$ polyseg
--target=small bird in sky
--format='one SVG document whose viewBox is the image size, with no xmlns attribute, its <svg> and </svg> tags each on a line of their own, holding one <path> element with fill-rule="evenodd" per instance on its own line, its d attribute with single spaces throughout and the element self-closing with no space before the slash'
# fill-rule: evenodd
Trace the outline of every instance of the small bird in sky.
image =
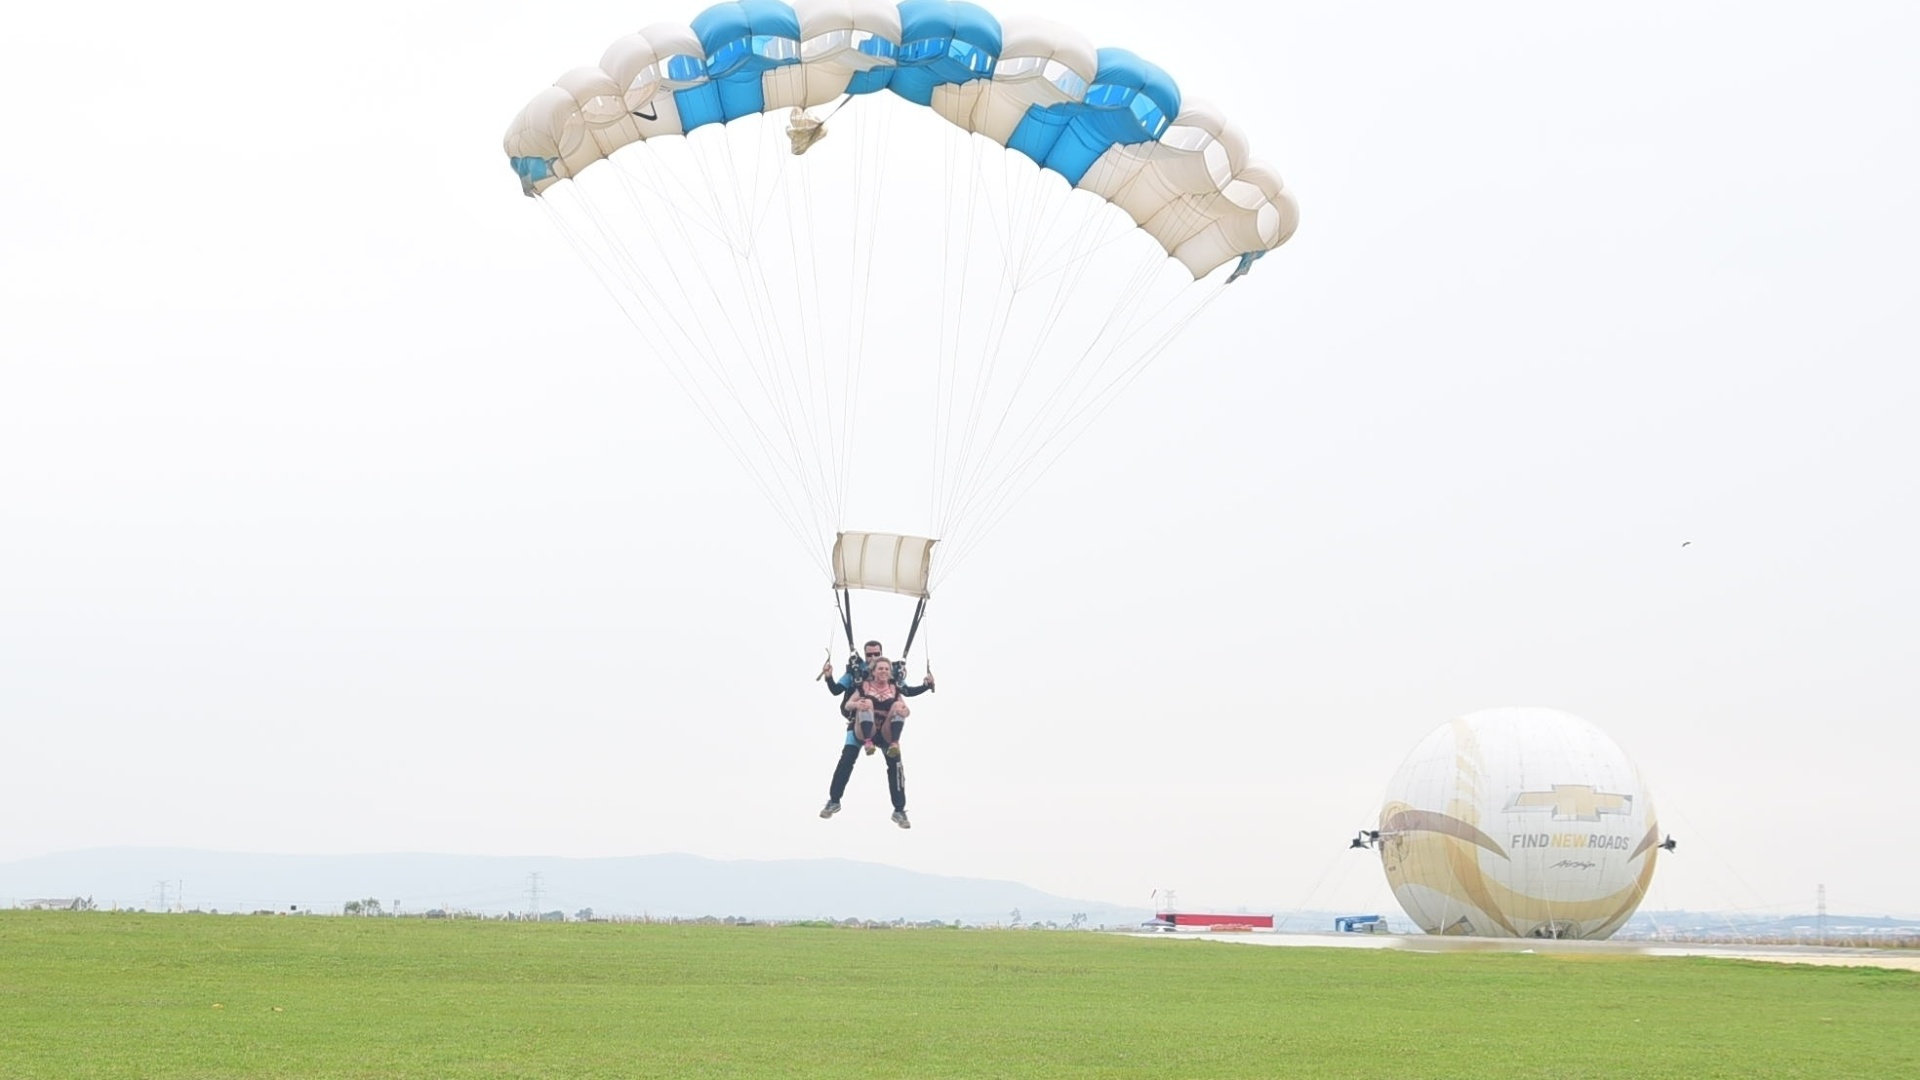
<svg viewBox="0 0 1920 1080">
<path fill-rule="evenodd" d="M 1691 545 L 1691 541 L 1683 541 L 1680 546 L 1684 548 Z"/>
</svg>

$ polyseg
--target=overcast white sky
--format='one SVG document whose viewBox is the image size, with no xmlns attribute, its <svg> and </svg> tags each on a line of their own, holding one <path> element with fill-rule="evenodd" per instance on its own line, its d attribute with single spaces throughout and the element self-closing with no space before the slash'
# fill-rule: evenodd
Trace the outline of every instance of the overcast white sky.
<svg viewBox="0 0 1920 1080">
<path fill-rule="evenodd" d="M 1649 906 L 1808 911 L 1822 883 L 1834 911 L 1920 913 L 1920 878 L 1901 848 L 1920 756 L 1913 669 L 1920 647 L 1920 426 L 1920 270 L 1920 10 L 1907 3 L 1100 3 L 1054 0 L 1023 5 L 1145 54 L 1236 116 L 1302 201 L 1300 234 L 1215 305 L 1018 509 L 937 598 L 930 646 L 943 690 L 920 701 L 909 745 L 915 830 L 890 826 L 878 768 L 864 762 L 840 819 L 816 819 L 840 732 L 812 676 L 829 635 L 828 597 L 747 483 L 514 180 L 498 147 L 508 118 L 538 89 L 640 24 L 695 15 L 700 4 L 386 2 L 298 9 L 238 3 L 43 5 L 11 18 L 0 49 L 11 153 L 0 196 L 0 861 L 105 844 L 287 852 L 428 851 L 589 856 L 679 851 L 724 858 L 850 857 L 940 873 L 1012 878 L 1064 895 L 1143 903 L 1156 887 L 1198 904 L 1395 909 L 1375 859 L 1341 850 L 1415 742 L 1449 717 L 1491 705 L 1555 705 L 1600 724 L 1640 763 L 1680 854 L 1662 863 Z M 696 731 L 688 715 L 718 698 L 720 728 Z"/>
</svg>

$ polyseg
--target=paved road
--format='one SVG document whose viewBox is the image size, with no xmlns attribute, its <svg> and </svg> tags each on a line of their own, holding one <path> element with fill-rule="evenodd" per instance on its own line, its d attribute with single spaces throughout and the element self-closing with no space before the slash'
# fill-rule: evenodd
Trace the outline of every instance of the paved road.
<svg viewBox="0 0 1920 1080">
<path fill-rule="evenodd" d="M 1374 934 L 1303 934 L 1272 932 L 1225 933 L 1160 931 L 1130 933 L 1145 938 L 1215 941 L 1264 946 L 1393 949 L 1424 952 L 1504 951 L 1549 954 L 1577 954 L 1671 956 L 1693 956 L 1829 966 L 1868 966 L 1920 971 L 1920 950 L 1889 950 L 1790 945 L 1745 945 L 1634 941 L 1581 941 L 1483 938 Z"/>
</svg>

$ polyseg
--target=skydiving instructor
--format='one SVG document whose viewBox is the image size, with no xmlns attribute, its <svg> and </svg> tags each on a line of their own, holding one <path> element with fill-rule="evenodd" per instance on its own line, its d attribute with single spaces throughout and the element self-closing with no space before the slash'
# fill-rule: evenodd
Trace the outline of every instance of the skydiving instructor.
<svg viewBox="0 0 1920 1080">
<path fill-rule="evenodd" d="M 818 676 L 830 694 L 840 698 L 840 710 L 846 721 L 845 740 L 830 783 L 829 798 L 818 816 L 829 819 L 841 809 L 841 799 L 862 748 L 870 755 L 877 748 L 884 751 L 894 824 L 903 829 L 912 828 L 907 814 L 900 740 L 904 724 L 911 711 L 903 700 L 935 689 L 935 679 L 930 671 L 920 685 L 906 686 L 900 680 L 905 665 L 887 660 L 880 641 L 865 642 L 862 657 L 853 658 L 836 680 L 830 658 Z"/>
</svg>

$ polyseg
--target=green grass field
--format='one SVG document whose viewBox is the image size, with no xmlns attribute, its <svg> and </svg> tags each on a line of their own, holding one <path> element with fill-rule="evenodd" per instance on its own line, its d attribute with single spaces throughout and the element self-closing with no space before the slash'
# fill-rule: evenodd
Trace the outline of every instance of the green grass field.
<svg viewBox="0 0 1920 1080">
<path fill-rule="evenodd" d="M 1077 933 L 521 923 L 338 918 L 0 912 L 0 1078 L 283 1078 L 748 1077 L 1920 1077 L 1920 973 L 1707 960 L 1274 948 Z"/>
</svg>

